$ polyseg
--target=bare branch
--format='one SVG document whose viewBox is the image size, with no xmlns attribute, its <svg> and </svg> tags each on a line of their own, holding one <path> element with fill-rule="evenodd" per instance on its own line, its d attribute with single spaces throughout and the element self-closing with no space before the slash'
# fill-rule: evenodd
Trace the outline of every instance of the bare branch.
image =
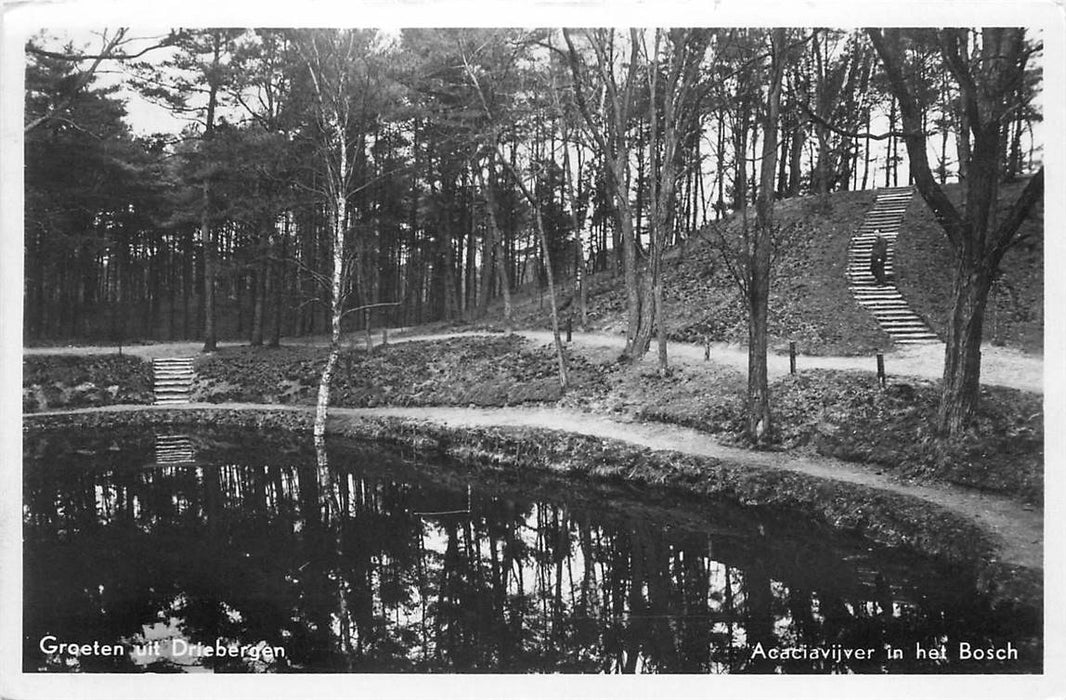
<svg viewBox="0 0 1066 700">
<path fill-rule="evenodd" d="M 884 140 L 895 137 L 898 138 L 905 138 L 909 136 L 918 136 L 925 137 L 929 135 L 924 132 L 916 132 L 892 130 L 878 134 L 867 132 L 859 132 L 849 131 L 836 126 L 815 113 L 807 104 L 799 103 L 797 105 L 801 111 L 805 113 L 810 119 L 831 131 L 839 135 L 851 138 L 862 139 L 868 139 L 877 141 Z"/>
<path fill-rule="evenodd" d="M 105 33 L 103 37 L 104 43 L 103 51 L 95 57 L 92 64 L 78 79 L 66 98 L 62 99 L 50 110 L 39 117 L 28 122 L 24 127 L 24 133 L 27 133 L 68 108 L 74 100 L 93 79 L 95 71 L 103 60 L 113 54 L 114 50 L 123 40 L 127 31 L 125 27 L 117 31 L 115 36 L 108 40 Z"/>
<path fill-rule="evenodd" d="M 348 314 L 380 307 L 391 307 L 398 306 L 404 303 L 402 299 L 401 301 L 389 302 L 382 302 L 364 305 L 345 310 L 340 317 L 345 318 Z"/>
</svg>

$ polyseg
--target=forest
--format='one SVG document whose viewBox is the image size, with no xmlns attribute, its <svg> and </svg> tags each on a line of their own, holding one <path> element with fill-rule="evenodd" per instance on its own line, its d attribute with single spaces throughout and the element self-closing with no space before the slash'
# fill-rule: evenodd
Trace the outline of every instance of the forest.
<svg viewBox="0 0 1066 700">
<path fill-rule="evenodd" d="M 1020 28 L 982 29 L 677 28 L 673 29 L 180 29 L 148 41 L 124 27 L 95 33 L 96 46 L 54 46 L 44 31 L 26 44 L 25 129 L 25 338 L 27 342 L 202 339 L 208 352 L 220 337 L 276 346 L 286 336 L 328 333 L 335 348 L 343 331 L 481 318 L 499 302 L 509 323 L 512 294 L 546 289 L 558 349 L 561 308 L 583 320 L 589 276 L 605 274 L 622 278 L 628 322 L 624 358 L 644 356 L 657 332 L 662 366 L 666 363 L 662 270 L 663 252 L 730 215 L 744 218 L 740 234 L 719 242 L 750 318 L 750 434 L 770 429 L 765 393 L 766 315 L 770 268 L 784 231 L 773 221 L 773 203 L 787 197 L 913 184 L 933 211 L 955 253 L 952 319 L 947 340 L 944 427 L 958 426 L 976 403 L 983 310 L 1000 261 L 1030 209 L 1042 196 L 1039 38 Z M 131 92 L 189 121 L 180 134 L 138 134 L 130 125 L 124 104 Z M 1007 211 L 994 207 L 1000 183 L 1025 178 L 1029 183 Z M 956 209 L 941 188 L 950 181 L 964 184 L 964 207 Z M 566 386 L 566 363 L 559 349 L 560 382 Z"/>
</svg>

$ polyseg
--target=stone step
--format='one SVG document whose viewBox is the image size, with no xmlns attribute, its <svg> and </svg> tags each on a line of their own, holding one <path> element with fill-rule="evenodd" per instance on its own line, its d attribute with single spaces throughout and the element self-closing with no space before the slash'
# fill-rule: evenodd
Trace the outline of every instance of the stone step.
<svg viewBox="0 0 1066 700">
<path fill-rule="evenodd" d="M 855 298 L 861 302 L 880 303 L 898 302 L 902 304 L 905 304 L 904 298 L 897 293 L 890 293 L 892 292 L 881 295 L 855 294 Z"/>
<path fill-rule="evenodd" d="M 879 309 L 871 309 L 870 310 L 875 317 L 888 323 L 901 324 L 910 324 L 915 323 L 925 327 L 924 322 L 912 311 L 905 308 L 887 309 L 883 308 Z"/>
<path fill-rule="evenodd" d="M 910 311 L 909 307 L 902 298 L 866 298 L 857 300 L 859 304 L 870 309 L 878 310 L 906 310 Z"/>
<path fill-rule="evenodd" d="M 935 335 L 924 325 L 912 326 L 890 326 L 886 325 L 885 330 L 890 334 L 904 335 L 908 337 L 913 337 L 917 336 L 930 337 Z"/>
<path fill-rule="evenodd" d="M 879 323 L 889 332 L 897 332 L 911 334 L 915 333 L 924 334 L 931 333 L 926 325 L 919 321 L 911 322 L 881 321 L 879 318 Z"/>
<path fill-rule="evenodd" d="M 153 372 L 154 404 L 159 405 L 166 405 L 187 404 L 190 400 L 192 385 L 195 379 L 194 358 L 187 358 L 173 357 L 171 358 L 154 358 L 153 363 Z M 168 439 L 164 438 L 161 444 L 165 445 Z"/>
<path fill-rule="evenodd" d="M 874 314 L 883 327 L 898 330 L 913 330 L 924 332 L 928 329 L 921 320 L 914 317 L 908 319 L 886 318 Z"/>
<path fill-rule="evenodd" d="M 854 298 L 873 301 L 904 300 L 896 287 L 889 282 L 883 285 L 879 285 L 874 282 L 872 276 L 867 274 L 866 277 L 870 281 L 869 285 L 864 286 L 853 284 L 850 286 Z M 853 282 L 863 280 L 857 280 L 853 277 Z"/>
<path fill-rule="evenodd" d="M 942 342 L 938 337 L 932 334 L 924 335 L 897 335 L 893 338 L 894 342 L 898 342 L 902 343 L 907 342 L 915 343 L 922 342 L 937 343 Z"/>
</svg>

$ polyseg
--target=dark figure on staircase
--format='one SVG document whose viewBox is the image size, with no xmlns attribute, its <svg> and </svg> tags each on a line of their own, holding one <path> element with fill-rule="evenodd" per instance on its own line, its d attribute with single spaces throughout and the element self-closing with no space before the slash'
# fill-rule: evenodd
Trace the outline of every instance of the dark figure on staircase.
<svg viewBox="0 0 1066 700">
<path fill-rule="evenodd" d="M 881 236 L 879 232 L 875 232 L 877 236 L 872 249 L 870 261 L 870 272 L 874 277 L 878 285 L 882 286 L 886 284 L 885 268 L 888 254 L 888 245 L 886 240 Z"/>
</svg>

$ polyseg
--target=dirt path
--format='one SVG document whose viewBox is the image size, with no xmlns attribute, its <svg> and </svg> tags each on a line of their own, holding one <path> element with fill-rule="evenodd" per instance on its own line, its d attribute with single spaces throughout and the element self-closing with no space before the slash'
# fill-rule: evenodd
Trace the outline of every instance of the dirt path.
<svg viewBox="0 0 1066 700">
<path fill-rule="evenodd" d="M 600 438 L 617 440 L 659 451 L 675 451 L 690 455 L 711 457 L 757 469 L 780 469 L 861 485 L 925 500 L 971 519 L 989 532 L 996 543 L 1001 562 L 1043 570 L 1043 510 L 1029 508 L 1007 498 L 946 485 L 932 487 L 899 483 L 880 473 L 880 468 L 821 457 L 769 452 L 757 452 L 726 446 L 695 430 L 665 424 L 626 422 L 572 410 L 548 407 L 474 408 L 458 407 L 372 408 L 336 408 L 329 410 L 332 420 L 388 416 L 425 421 L 456 427 L 518 426 L 566 431 Z M 59 414 L 115 410 L 172 410 L 176 408 L 217 408 L 310 411 L 311 407 L 268 404 L 189 404 L 177 407 L 129 406 L 92 408 L 55 412 Z"/>
<path fill-rule="evenodd" d="M 982 348 L 981 382 L 988 385 L 1003 386 L 1043 394 L 1043 359 L 1005 348 L 987 345 Z M 930 380 L 940 380 L 943 371 L 945 346 L 942 342 L 902 347 L 885 355 L 886 374 L 890 377 L 895 376 L 913 377 Z M 875 357 L 810 356 L 800 355 L 797 359 L 797 367 L 800 372 L 805 368 L 844 370 L 876 371 Z M 722 343 L 711 343 L 711 358 L 713 362 L 747 372 L 747 350 L 744 346 Z M 573 341 L 581 347 L 622 350 L 625 343 L 624 336 L 590 333 L 573 333 Z M 668 350 L 671 361 L 704 362 L 704 347 L 693 344 L 670 342 Z M 770 354 L 768 358 L 768 372 L 771 378 L 783 376 L 789 373 L 789 356 Z M 552 334 L 548 331 L 518 331 L 522 336 L 539 343 L 552 343 Z M 656 361 L 655 353 L 648 353 L 643 362 L 652 363 Z"/>
<path fill-rule="evenodd" d="M 981 380 L 984 384 L 1014 388 L 1043 394 L 1043 358 L 1009 349 L 987 345 L 982 348 Z M 941 378 L 944 358 L 944 346 L 941 342 L 903 347 L 885 355 L 886 373 L 890 376 L 901 376 L 935 380 Z M 876 363 L 874 357 L 800 356 L 797 361 L 798 369 L 811 368 L 846 370 L 875 371 Z M 195 342 L 176 342 L 123 347 L 125 353 L 147 359 L 178 356 L 194 356 L 200 353 L 203 344 Z M 603 333 L 573 333 L 573 344 L 591 352 L 620 352 L 626 343 L 623 335 Z M 712 343 L 711 358 L 713 362 L 746 372 L 748 351 L 742 346 L 723 343 Z M 117 351 L 115 346 L 70 346 L 45 348 L 24 348 L 24 354 L 109 354 Z M 389 343 L 397 343 L 494 334 L 486 332 L 462 332 L 421 335 L 398 335 L 412 329 L 389 329 Z M 703 363 L 704 347 L 694 344 L 671 342 L 669 348 L 671 363 Z M 789 356 L 771 354 L 768 358 L 768 369 L 771 379 L 789 373 Z M 527 331 L 517 333 L 533 342 L 543 344 L 552 342 L 551 331 Z M 321 346 L 329 343 L 323 336 L 303 339 L 286 339 L 284 344 Z M 347 335 L 346 345 L 360 347 L 364 341 L 362 333 Z M 237 347 L 246 343 L 223 342 L 218 347 Z M 650 363 L 655 361 L 654 353 L 649 353 L 644 361 Z M 380 343 L 382 334 L 374 333 L 374 341 Z"/>
</svg>

